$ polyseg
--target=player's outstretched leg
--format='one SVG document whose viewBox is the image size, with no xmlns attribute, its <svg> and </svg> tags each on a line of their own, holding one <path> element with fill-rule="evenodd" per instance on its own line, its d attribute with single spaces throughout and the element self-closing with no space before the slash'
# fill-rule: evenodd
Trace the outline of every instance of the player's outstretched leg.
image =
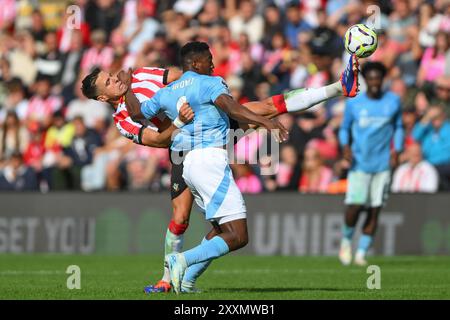
<svg viewBox="0 0 450 320">
<path fill-rule="evenodd" d="M 340 78 L 341 86 L 342 84 L 343 95 L 348 97 L 352 97 L 356 96 L 359 90 L 358 73 L 359 75 L 359 64 L 358 59 L 355 55 L 351 55 L 348 63 L 345 69 Z"/>
<path fill-rule="evenodd" d="M 304 88 L 292 90 L 286 93 L 273 96 L 262 101 L 245 103 L 244 106 L 255 113 L 265 117 L 272 118 L 284 113 L 304 111 L 322 102 L 340 96 L 353 97 L 357 95 L 359 83 L 358 81 L 359 67 L 358 58 L 354 55 L 350 57 L 346 70 L 340 75 L 340 80 L 329 85 L 317 88 Z"/>
</svg>

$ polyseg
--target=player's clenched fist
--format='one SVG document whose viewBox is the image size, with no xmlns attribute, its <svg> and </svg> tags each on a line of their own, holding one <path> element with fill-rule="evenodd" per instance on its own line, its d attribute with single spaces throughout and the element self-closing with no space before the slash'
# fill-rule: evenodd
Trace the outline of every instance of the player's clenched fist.
<svg viewBox="0 0 450 320">
<path fill-rule="evenodd" d="M 126 72 L 123 70 L 120 71 L 117 75 L 117 76 L 119 80 L 120 81 L 128 87 L 129 87 L 131 83 L 132 75 L 133 70 L 130 68 L 129 67 L 128 72 Z"/>
<path fill-rule="evenodd" d="M 186 102 L 181 105 L 179 112 L 179 118 L 182 122 L 186 124 L 192 121 L 194 117 L 194 113 L 192 109 L 188 103 Z"/>
</svg>

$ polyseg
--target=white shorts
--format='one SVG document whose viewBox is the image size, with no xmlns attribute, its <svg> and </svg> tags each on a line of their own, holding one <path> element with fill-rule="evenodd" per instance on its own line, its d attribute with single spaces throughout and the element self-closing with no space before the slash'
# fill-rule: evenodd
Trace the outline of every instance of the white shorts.
<svg viewBox="0 0 450 320">
<path fill-rule="evenodd" d="M 228 162 L 228 155 L 226 149 L 210 147 L 212 148 L 195 149 L 189 152 L 186 156 L 184 160 L 183 178 L 194 196 L 196 203 L 204 213 L 207 220 L 214 220 L 219 222 L 219 224 L 246 217 L 246 207 L 241 193 L 234 180 L 231 169 Z M 233 215 L 240 215 L 235 219 L 226 221 L 223 217 Z"/>
<path fill-rule="evenodd" d="M 388 196 L 390 181 L 390 171 L 389 170 L 376 173 L 367 173 L 360 171 L 350 171 L 348 175 L 348 184 L 345 202 L 348 205 L 364 205 L 371 208 L 384 206 Z"/>
</svg>

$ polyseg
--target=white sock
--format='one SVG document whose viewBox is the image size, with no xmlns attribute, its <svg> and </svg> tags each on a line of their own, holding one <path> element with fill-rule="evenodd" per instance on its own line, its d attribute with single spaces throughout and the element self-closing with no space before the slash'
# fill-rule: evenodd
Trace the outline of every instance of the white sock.
<svg viewBox="0 0 450 320">
<path fill-rule="evenodd" d="M 312 107 L 317 104 L 342 94 L 342 87 L 339 81 L 325 87 L 315 88 L 299 89 L 293 90 L 285 94 L 284 95 L 286 106 L 288 112 L 304 111 Z"/>
<path fill-rule="evenodd" d="M 167 230 L 165 240 L 165 256 L 168 254 L 175 252 L 181 252 L 183 246 L 184 240 L 184 234 L 178 235 L 173 234 L 168 228 Z M 162 280 L 166 282 L 170 282 L 170 274 L 168 266 L 165 260 L 164 261 L 164 273 L 162 279 Z"/>
<path fill-rule="evenodd" d="M 352 244 L 351 240 L 350 240 L 346 238 L 342 238 L 341 241 L 341 246 L 351 246 Z"/>
<path fill-rule="evenodd" d="M 356 259 L 365 259 L 367 253 L 366 251 L 361 249 L 357 249 L 355 256 Z"/>
</svg>

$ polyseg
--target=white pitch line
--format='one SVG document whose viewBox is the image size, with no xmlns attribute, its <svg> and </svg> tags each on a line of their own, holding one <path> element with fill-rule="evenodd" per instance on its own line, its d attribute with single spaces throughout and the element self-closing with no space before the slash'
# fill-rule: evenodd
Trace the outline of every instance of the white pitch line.
<svg viewBox="0 0 450 320">
<path fill-rule="evenodd" d="M 15 270 L 2 270 L 1 272 L 0 270 L 0 275 L 51 275 L 64 274 L 65 272 L 58 270 L 35 270 L 31 271 Z"/>
</svg>

